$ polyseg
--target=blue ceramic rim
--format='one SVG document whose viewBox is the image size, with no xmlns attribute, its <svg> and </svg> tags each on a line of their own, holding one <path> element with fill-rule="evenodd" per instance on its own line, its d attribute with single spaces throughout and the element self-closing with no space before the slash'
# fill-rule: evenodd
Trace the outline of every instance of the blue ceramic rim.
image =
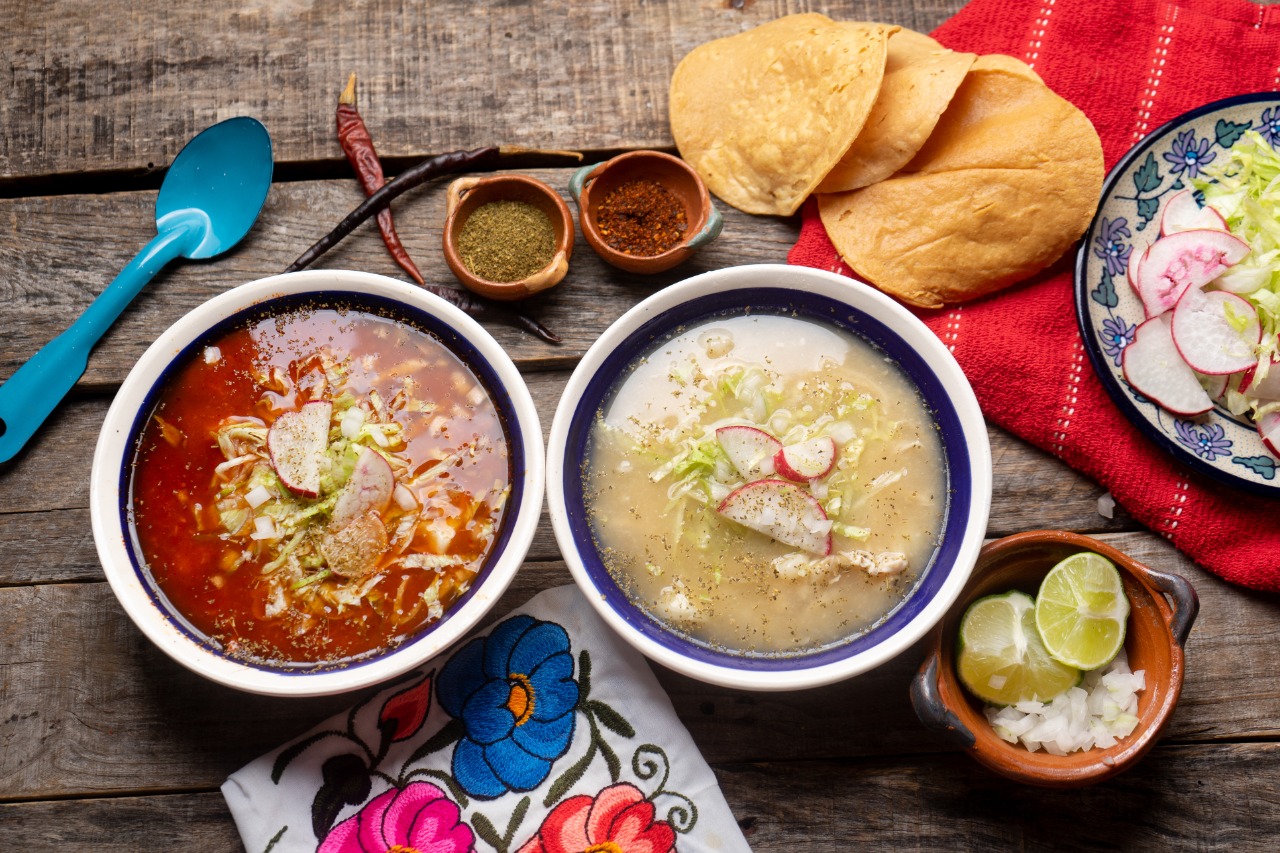
<svg viewBox="0 0 1280 853">
<path fill-rule="evenodd" d="M 885 324 L 840 300 L 791 288 L 757 287 L 715 292 L 682 303 L 645 321 L 605 357 L 585 386 L 566 429 L 563 459 L 586 459 L 592 422 L 634 361 L 680 331 L 681 327 L 719 316 L 750 314 L 781 314 L 804 317 L 837 326 L 870 343 L 904 371 L 920 391 L 920 395 L 939 430 L 947 466 L 945 488 L 947 502 L 940 546 L 903 601 L 872 627 L 849 638 L 808 653 L 766 656 L 723 651 L 678 635 L 631 603 L 605 568 L 597 550 L 585 508 L 584 467 L 564 464 L 562 484 L 566 514 L 576 553 L 586 573 L 608 607 L 647 640 L 695 662 L 738 671 L 777 672 L 817 668 L 844 660 L 877 646 L 916 618 L 940 592 L 958 558 L 973 509 L 972 474 L 963 425 L 945 386 L 921 354 Z"/>
<path fill-rule="evenodd" d="M 339 289 L 277 296 L 241 309 L 203 331 L 170 360 L 148 390 L 131 424 L 119 477 L 119 522 L 125 534 L 125 550 L 138 582 L 165 621 L 202 650 L 254 670 L 290 676 L 303 676 L 339 671 L 348 672 L 398 654 L 431 636 L 451 619 L 476 594 L 507 547 L 524 498 L 525 438 L 519 430 L 515 406 L 493 367 L 461 332 L 442 318 L 413 305 L 379 295 Z M 131 519 L 133 466 L 142 431 L 167 383 L 213 341 L 234 330 L 267 316 L 309 308 L 343 308 L 369 313 L 385 319 L 403 321 L 438 340 L 472 371 L 484 386 L 498 414 L 509 449 L 508 466 L 511 493 L 505 507 L 497 539 L 469 588 L 437 621 L 398 644 L 383 650 L 337 661 L 319 662 L 267 662 L 227 656 L 219 644 L 191 624 L 168 600 L 146 567 Z"/>
<path fill-rule="evenodd" d="M 1074 273 L 1074 300 L 1079 331 L 1090 361 L 1105 390 L 1132 425 L 1181 464 L 1220 483 L 1248 492 L 1268 497 L 1276 497 L 1280 492 L 1280 483 L 1270 485 L 1242 477 L 1209 464 L 1153 425 L 1126 391 L 1124 384 L 1112 374 L 1103 351 L 1091 327 L 1088 302 L 1090 289 L 1086 277 L 1090 247 L 1100 222 L 1103 203 L 1113 192 L 1117 183 L 1137 159 L 1183 125 L 1207 114 L 1242 105 L 1269 101 L 1280 107 L 1280 92 L 1259 92 L 1222 99 L 1191 110 L 1163 124 L 1130 149 L 1112 168 L 1104 182 L 1097 209 L 1078 250 Z"/>
</svg>

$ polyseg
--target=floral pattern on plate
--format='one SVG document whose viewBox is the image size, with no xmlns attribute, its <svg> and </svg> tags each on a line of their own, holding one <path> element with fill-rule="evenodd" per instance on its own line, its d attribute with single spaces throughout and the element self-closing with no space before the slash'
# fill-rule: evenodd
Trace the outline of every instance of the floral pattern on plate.
<svg viewBox="0 0 1280 853">
<path fill-rule="evenodd" d="M 1221 406 L 1197 418 L 1181 418 L 1164 410 L 1126 384 L 1121 368 L 1124 349 L 1133 342 L 1137 326 L 1146 319 L 1143 306 L 1126 279 L 1131 253 L 1143 251 L 1158 235 L 1163 204 L 1251 128 L 1274 144 L 1280 144 L 1280 93 L 1258 93 L 1215 102 L 1185 114 L 1145 137 L 1113 168 L 1104 185 L 1101 203 L 1077 257 L 1075 284 L 1076 306 L 1086 350 L 1104 386 L 1123 412 L 1141 430 L 1186 465 L 1220 481 L 1260 494 L 1280 495 L 1280 462 L 1265 449 L 1253 423 L 1246 417 L 1234 417 Z"/>
</svg>

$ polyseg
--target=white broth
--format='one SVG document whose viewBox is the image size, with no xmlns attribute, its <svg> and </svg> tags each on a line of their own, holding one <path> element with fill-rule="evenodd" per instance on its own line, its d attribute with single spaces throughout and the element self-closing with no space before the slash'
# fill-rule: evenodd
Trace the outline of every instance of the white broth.
<svg viewBox="0 0 1280 853">
<path fill-rule="evenodd" d="M 790 316 L 750 315 L 715 319 L 684 329 L 632 366 L 594 421 L 584 478 L 588 513 L 603 563 L 633 604 L 681 634 L 714 647 L 755 655 L 804 652 L 839 642 L 868 629 L 894 609 L 927 566 L 937 546 L 946 507 L 946 475 L 938 429 L 903 370 L 865 341 L 833 325 Z M 816 469 L 773 465 L 773 450 L 833 446 L 834 465 L 809 481 Z M 746 425 L 767 434 L 760 451 L 745 461 L 729 442 Z M 742 494 L 786 494 L 786 499 L 747 506 L 748 523 L 731 520 Z M 796 520 L 799 537 L 784 532 Z"/>
</svg>

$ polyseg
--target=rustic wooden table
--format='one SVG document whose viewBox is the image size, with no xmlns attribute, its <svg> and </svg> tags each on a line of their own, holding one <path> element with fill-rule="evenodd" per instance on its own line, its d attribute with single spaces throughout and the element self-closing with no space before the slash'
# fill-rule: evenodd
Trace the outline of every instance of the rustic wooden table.
<svg viewBox="0 0 1280 853">
<path fill-rule="evenodd" d="M 191 135 L 220 118 L 250 113 L 266 123 L 275 142 L 276 180 L 257 227 L 237 250 L 216 262 L 173 266 L 154 281 L 98 347 L 79 386 L 24 455 L 0 474 L 0 849 L 235 850 L 241 846 L 218 787 L 230 772 L 352 702 L 353 696 L 287 701 L 241 694 L 207 682 L 170 661 L 132 626 L 104 581 L 90 534 L 86 487 L 94 441 L 115 388 L 147 344 L 184 312 L 235 284 L 279 271 L 362 196 L 335 143 L 332 109 L 349 71 L 359 72 L 362 109 L 391 173 L 431 153 L 492 143 L 582 149 L 594 161 L 629 148 L 670 148 L 665 89 L 675 62 L 698 43 L 811 6 L 839 18 L 885 20 L 928 32 L 961 6 L 963 0 L 851 0 L 847 2 L 574 0 L 493 3 L 272 0 L 155 3 L 0 0 L 0 352 L 0 380 L 68 323 L 152 234 L 153 204 L 162 169 Z M 659 677 L 717 776 L 746 836 L 757 851 L 835 850 L 853 843 L 908 849 L 1272 849 L 1280 821 L 1280 676 L 1274 653 L 1280 601 L 1225 585 L 1123 514 L 1107 520 L 1095 511 L 1101 489 L 1048 456 L 992 426 L 995 487 L 989 536 L 1045 527 L 1088 532 L 1197 585 L 1204 606 L 1187 646 L 1187 678 L 1181 704 L 1163 742 L 1132 772 L 1092 789 L 1061 793 L 1019 787 L 987 772 L 920 726 L 907 702 L 907 684 L 922 656 L 918 647 L 871 674 L 825 689 L 776 696 L 711 688 L 660 669 Z M 491 329 L 524 370 L 546 426 L 574 361 L 609 323 L 638 299 L 683 276 L 728 265 L 781 260 L 798 232 L 796 220 L 749 217 L 728 209 L 724 236 L 681 269 L 655 278 L 636 278 L 605 267 L 579 239 L 569 279 L 532 309 L 566 339 L 555 348 L 502 325 Z M 444 195 L 437 187 L 412 192 L 396 205 L 401 234 L 429 280 L 453 283 L 438 247 Z M 499 613 L 569 578 L 546 523 Z M 402 275 L 367 226 L 322 260 L 321 266 Z M 569 171 L 536 162 L 514 162 L 565 192 Z"/>
</svg>

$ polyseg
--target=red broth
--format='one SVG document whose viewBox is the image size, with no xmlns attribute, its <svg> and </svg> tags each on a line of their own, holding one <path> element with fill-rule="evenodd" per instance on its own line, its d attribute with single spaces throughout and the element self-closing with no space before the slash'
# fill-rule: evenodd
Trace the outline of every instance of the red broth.
<svg viewBox="0 0 1280 853">
<path fill-rule="evenodd" d="M 318 308 L 262 319 L 229 333 L 192 358 L 165 387 L 139 441 L 132 481 L 132 522 L 148 571 L 175 610 L 233 657 L 278 664 L 336 661 L 391 648 L 437 619 L 466 591 L 496 540 L 510 481 L 510 461 L 502 420 L 477 376 L 439 340 L 409 324 L 353 309 Z M 345 448 L 344 460 L 368 446 L 393 462 L 398 490 L 370 525 L 385 549 L 369 551 L 367 573 L 351 579 L 323 564 L 329 540 L 323 511 L 298 523 L 305 510 L 328 501 L 330 512 L 340 487 L 309 501 L 285 488 L 256 440 L 283 414 L 313 400 L 336 400 L 355 419 L 392 438 L 385 449 L 365 435 L 343 445 L 349 430 L 336 418 L 330 451 Z M 243 421 L 248 438 L 221 447 L 217 437 L 230 418 Z M 267 525 L 277 536 L 258 538 L 258 517 L 278 513 Z M 240 464 L 227 457 L 247 448 L 253 458 Z"/>
</svg>

